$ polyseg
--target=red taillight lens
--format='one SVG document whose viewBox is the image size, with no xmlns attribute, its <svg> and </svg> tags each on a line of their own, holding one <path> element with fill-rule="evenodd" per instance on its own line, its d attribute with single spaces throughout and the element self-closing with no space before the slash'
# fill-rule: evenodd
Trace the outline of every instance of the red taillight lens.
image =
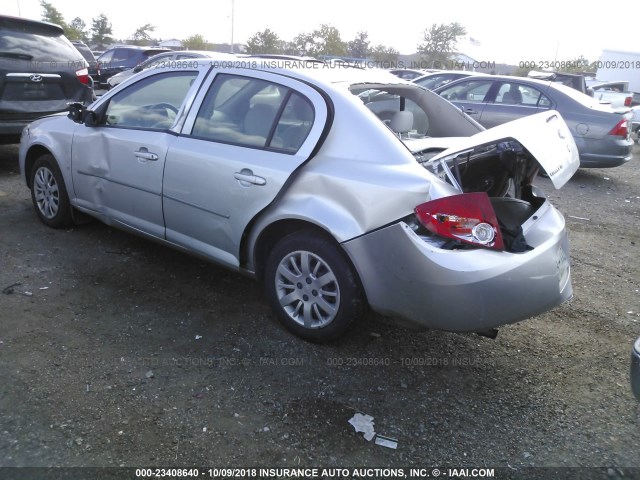
<svg viewBox="0 0 640 480">
<path fill-rule="evenodd" d="M 609 135 L 625 137 L 629 136 L 628 122 L 626 119 L 621 119 L 616 125 L 609 133 Z"/>
<path fill-rule="evenodd" d="M 630 107 L 632 102 L 633 97 L 631 96 L 627 96 L 629 97 L 626 97 L 624 102 L 624 106 Z"/>
<path fill-rule="evenodd" d="M 80 69 L 75 72 L 80 82 L 84 84 L 89 84 L 89 77 L 88 68 L 84 68 Z"/>
<path fill-rule="evenodd" d="M 457 240 L 466 243 L 498 250 L 504 250 L 504 244 L 495 212 L 487 194 L 483 192 L 472 192 L 438 199 L 419 205 L 415 209 L 416 216 L 425 228 L 437 235 Z"/>
</svg>

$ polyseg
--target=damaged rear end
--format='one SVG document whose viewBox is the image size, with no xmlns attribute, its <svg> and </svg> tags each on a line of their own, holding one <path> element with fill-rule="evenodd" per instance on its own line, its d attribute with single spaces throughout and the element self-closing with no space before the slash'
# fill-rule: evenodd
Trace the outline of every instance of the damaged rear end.
<svg viewBox="0 0 640 480">
<path fill-rule="evenodd" d="M 415 207 L 413 214 L 396 223 L 346 243 L 345 247 L 357 265 L 363 265 L 365 270 L 359 272 L 372 309 L 381 313 L 403 318 L 430 328 L 454 331 L 482 332 L 540 314 L 568 300 L 572 295 L 569 260 L 569 249 L 564 219 L 533 183 L 540 169 L 544 170 L 556 188 L 562 187 L 580 166 L 577 149 L 565 122 L 557 112 L 549 111 L 512 122 L 471 136 L 452 140 L 455 146 L 445 149 L 426 139 L 405 141 L 419 163 L 448 185 L 444 188 L 433 187 L 429 199 Z"/>
</svg>

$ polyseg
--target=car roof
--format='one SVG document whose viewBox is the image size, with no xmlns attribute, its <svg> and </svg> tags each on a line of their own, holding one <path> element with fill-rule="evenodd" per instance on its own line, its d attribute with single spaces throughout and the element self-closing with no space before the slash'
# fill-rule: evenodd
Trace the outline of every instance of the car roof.
<svg viewBox="0 0 640 480">
<path fill-rule="evenodd" d="M 172 50 L 164 47 L 150 46 L 149 47 L 132 45 L 117 45 L 107 49 L 103 53 L 113 50 L 118 49 L 126 49 L 142 51 L 153 51 L 157 50 L 159 54 L 160 53 L 169 52 Z"/>
<path fill-rule="evenodd" d="M 360 83 L 373 84 L 394 84 L 418 86 L 410 82 L 394 75 L 385 69 L 375 68 L 364 69 L 342 64 L 319 64 L 311 62 L 307 63 L 302 61 L 295 64 L 287 66 L 286 63 L 282 65 L 273 65 L 263 62 L 259 62 L 256 66 L 255 70 L 269 71 L 276 73 L 294 76 L 300 79 L 329 84 L 356 84 Z"/>
<path fill-rule="evenodd" d="M 41 21 L 18 17 L 4 15 L 0 15 L 0 28 L 13 28 L 17 27 L 26 28 L 32 27 L 30 28 L 46 29 L 51 31 L 51 33 L 55 33 L 60 35 L 64 34 L 63 28 L 59 25 L 48 22 Z"/>
<path fill-rule="evenodd" d="M 479 80 L 485 78 L 491 80 L 497 80 L 509 82 L 510 81 L 516 81 L 521 83 L 535 85 L 539 87 L 547 87 L 550 85 L 557 85 L 557 83 L 552 81 L 540 80 L 532 78 L 515 76 L 505 75 L 479 74 L 474 75 L 474 80 Z M 453 81 L 434 90 L 434 91 L 438 91 L 441 89 L 448 88 L 459 83 L 469 80 L 469 77 L 464 77 Z"/>
<path fill-rule="evenodd" d="M 212 62 L 205 62 L 193 67 L 198 70 L 208 70 L 211 65 L 218 68 L 236 68 L 240 71 L 266 72 L 286 76 L 300 80 L 310 82 L 319 86 L 327 86 L 340 84 L 349 85 L 365 84 L 370 85 L 395 85 L 413 88 L 423 88 L 414 83 L 400 78 L 392 74 L 387 69 L 373 68 L 365 69 L 339 64 L 334 65 L 303 60 L 266 59 L 213 52 L 210 53 L 226 56 L 222 58 L 212 58 Z M 179 66 L 168 65 L 165 71 L 185 71 Z M 216 61 L 220 62 L 217 66 Z"/>
</svg>

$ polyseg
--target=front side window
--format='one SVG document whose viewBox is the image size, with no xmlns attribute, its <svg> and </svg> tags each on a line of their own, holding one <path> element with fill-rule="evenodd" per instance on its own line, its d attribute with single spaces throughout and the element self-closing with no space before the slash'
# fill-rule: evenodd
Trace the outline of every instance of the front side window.
<svg viewBox="0 0 640 480">
<path fill-rule="evenodd" d="M 271 149 L 292 152 L 297 151 L 310 131 L 314 118 L 314 110 L 308 99 L 287 87 L 259 79 L 224 74 L 220 74 L 213 83 L 202 104 L 193 127 L 192 135 L 202 139 L 250 147 Z"/>
<path fill-rule="evenodd" d="M 105 125 L 120 127 L 163 130 L 172 126 L 177 113 L 198 73 L 196 72 L 167 72 L 145 78 L 120 92 L 110 99 L 104 118 Z"/>
<path fill-rule="evenodd" d="M 450 101 L 483 102 L 488 91 L 493 83 L 493 80 L 470 80 L 472 81 L 464 82 L 448 87 L 439 92 L 442 97 Z"/>
</svg>

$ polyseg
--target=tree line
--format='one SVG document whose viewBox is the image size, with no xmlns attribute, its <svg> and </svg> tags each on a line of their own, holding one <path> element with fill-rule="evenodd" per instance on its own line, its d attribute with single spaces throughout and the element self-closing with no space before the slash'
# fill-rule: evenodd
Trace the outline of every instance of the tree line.
<svg viewBox="0 0 640 480">
<path fill-rule="evenodd" d="M 352 40 L 343 40 L 337 28 L 327 24 L 323 24 L 313 31 L 301 33 L 291 40 L 284 40 L 275 32 L 268 28 L 252 35 L 246 42 L 246 54 L 279 54 L 316 57 L 335 57 L 370 60 L 380 63 L 393 63 L 397 61 L 399 53 L 396 49 L 382 44 L 372 45 L 366 31 L 358 32 Z M 92 19 L 90 28 L 81 18 L 77 17 L 67 23 L 61 13 L 50 3 L 45 0 L 40 0 L 43 10 L 42 19 L 61 26 L 70 40 L 77 40 L 92 44 L 97 49 L 101 50 L 115 42 L 112 25 L 107 16 L 103 13 Z M 459 42 L 467 33 L 466 28 L 457 22 L 446 24 L 434 24 L 424 30 L 422 37 L 423 41 L 415 47 L 423 65 L 445 65 L 451 61 Z M 134 31 L 123 43 L 145 46 L 154 45 L 159 41 L 151 36 L 156 26 L 146 23 Z M 201 34 L 195 34 L 181 41 L 183 48 L 189 50 L 221 50 L 222 45 L 208 42 Z M 575 62 L 567 62 L 567 67 L 560 70 L 567 72 L 580 72 L 583 67 L 591 63 L 581 55 Z M 526 75 L 526 69 L 519 69 L 515 75 Z"/>
<path fill-rule="evenodd" d="M 268 28 L 251 36 L 246 43 L 246 54 L 282 54 L 318 57 L 346 57 L 362 59 L 370 59 L 377 62 L 393 62 L 397 60 L 399 53 L 395 48 L 380 44 L 372 45 L 367 32 L 358 32 L 355 38 L 349 41 L 342 40 L 339 29 L 327 24 L 323 24 L 313 31 L 299 34 L 293 40 L 287 41 L 282 39 L 274 32 Z M 46 0 L 41 0 L 40 4 L 43 9 L 42 20 L 61 25 L 70 40 L 77 40 L 92 44 L 99 50 L 115 42 L 112 24 L 104 13 L 92 19 L 90 27 L 79 16 L 67 23 L 62 13 Z M 450 59 L 460 38 L 466 35 L 466 29 L 458 23 L 435 24 L 425 30 L 423 36 L 424 42 L 416 46 L 422 60 L 431 63 L 444 63 Z M 143 24 L 124 41 L 134 45 L 152 45 L 158 42 L 151 36 L 156 27 L 151 24 Z M 182 40 L 183 48 L 191 50 L 214 50 L 218 45 L 209 42 L 199 33 Z"/>
</svg>

